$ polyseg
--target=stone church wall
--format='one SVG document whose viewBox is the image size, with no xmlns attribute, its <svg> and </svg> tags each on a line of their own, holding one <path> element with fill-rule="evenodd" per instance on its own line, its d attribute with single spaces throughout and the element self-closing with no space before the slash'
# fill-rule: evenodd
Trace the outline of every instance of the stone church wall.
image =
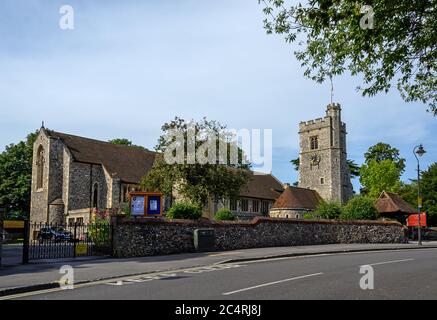
<svg viewBox="0 0 437 320">
<path fill-rule="evenodd" d="M 92 207 L 93 201 L 94 186 L 97 182 L 98 190 L 98 207 L 101 209 L 106 209 L 107 195 L 107 186 L 104 172 L 103 171 L 102 166 L 76 162 L 72 162 L 70 165 L 69 177 L 70 175 L 69 189 L 68 210 L 78 210 Z"/>
<path fill-rule="evenodd" d="M 34 143 L 33 150 L 32 174 L 31 197 L 31 209 L 30 220 L 33 222 L 46 222 L 48 217 L 48 190 L 47 186 L 49 185 L 49 140 L 45 134 L 40 133 L 37 137 Z M 45 156 L 44 166 L 43 189 L 37 189 L 37 157 L 38 151 L 41 146 L 44 150 L 44 156 Z"/>
</svg>

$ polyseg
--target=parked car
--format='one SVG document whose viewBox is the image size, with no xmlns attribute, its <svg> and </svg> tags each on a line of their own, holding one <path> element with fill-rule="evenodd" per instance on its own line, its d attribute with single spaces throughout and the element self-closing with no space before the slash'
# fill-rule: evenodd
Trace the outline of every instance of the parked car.
<svg viewBox="0 0 437 320">
<path fill-rule="evenodd" d="M 49 241 L 60 242 L 71 241 L 73 237 L 71 233 L 72 232 L 67 231 L 62 228 L 44 227 L 39 232 L 38 237 L 38 241 L 40 242 Z"/>
</svg>

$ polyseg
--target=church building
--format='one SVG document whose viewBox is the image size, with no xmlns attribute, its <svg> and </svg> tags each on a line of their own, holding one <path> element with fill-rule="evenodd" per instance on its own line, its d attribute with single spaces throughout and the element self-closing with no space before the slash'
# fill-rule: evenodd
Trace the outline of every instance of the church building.
<svg viewBox="0 0 437 320">
<path fill-rule="evenodd" d="M 138 189 L 138 185 L 142 178 L 152 167 L 155 159 L 155 152 L 110 143 L 62 133 L 41 128 L 34 144 L 32 174 L 31 205 L 30 217 L 32 222 L 62 223 L 71 222 L 89 222 L 93 209 L 119 208 L 123 202 L 127 201 L 127 193 Z"/>
<path fill-rule="evenodd" d="M 140 182 L 153 166 L 157 153 L 132 147 L 110 143 L 41 128 L 34 144 L 33 153 L 31 201 L 30 218 L 32 222 L 43 223 L 87 223 L 91 221 L 94 210 L 119 209 L 127 208 L 129 191 L 140 191 Z M 204 217 L 212 218 L 217 210 L 224 206 L 228 208 L 237 216 L 242 219 L 250 219 L 256 216 L 267 215 L 271 207 L 283 190 L 282 184 L 271 174 L 255 174 L 253 171 L 246 186 L 242 188 L 239 199 L 234 200 L 224 199 L 221 204 L 211 202 L 204 210 Z M 171 195 L 166 197 L 166 207 L 178 199 Z"/>
</svg>

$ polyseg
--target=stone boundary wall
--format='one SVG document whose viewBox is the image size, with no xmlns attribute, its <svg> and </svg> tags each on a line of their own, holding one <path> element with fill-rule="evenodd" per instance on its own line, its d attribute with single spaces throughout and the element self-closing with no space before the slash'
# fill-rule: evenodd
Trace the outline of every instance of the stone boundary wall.
<svg viewBox="0 0 437 320">
<path fill-rule="evenodd" d="M 403 226 L 396 222 L 372 221 L 340 221 L 318 220 L 302 220 L 258 217 L 249 222 L 215 222 L 207 220 L 194 221 L 188 220 L 167 220 L 163 218 L 129 218 L 113 217 L 113 254 L 117 257 L 132 257 L 194 252 L 193 231 L 199 228 L 214 228 L 216 237 L 216 250 L 220 251 L 253 248 L 281 246 L 294 246 L 328 244 L 345 243 L 402 243 L 407 242 Z"/>
</svg>

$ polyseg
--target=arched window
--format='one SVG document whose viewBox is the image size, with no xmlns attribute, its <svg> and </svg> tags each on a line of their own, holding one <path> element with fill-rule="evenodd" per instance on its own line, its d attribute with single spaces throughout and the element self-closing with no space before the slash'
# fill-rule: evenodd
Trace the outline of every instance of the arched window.
<svg viewBox="0 0 437 320">
<path fill-rule="evenodd" d="M 37 170 L 37 184 L 36 182 L 37 189 L 41 189 L 43 188 L 44 168 L 45 159 L 44 158 L 44 148 L 41 146 L 39 146 L 37 153 L 37 158 L 36 162 Z"/>
<path fill-rule="evenodd" d="M 98 208 L 98 185 L 99 184 L 95 183 L 93 189 L 94 190 L 93 193 L 93 208 Z"/>
</svg>

